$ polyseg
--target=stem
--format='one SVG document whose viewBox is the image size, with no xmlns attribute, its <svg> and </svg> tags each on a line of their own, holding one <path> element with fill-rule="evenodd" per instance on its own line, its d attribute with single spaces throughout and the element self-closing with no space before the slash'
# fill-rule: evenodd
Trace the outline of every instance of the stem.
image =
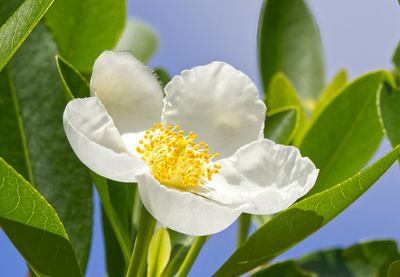
<svg viewBox="0 0 400 277">
<path fill-rule="evenodd" d="M 177 273 L 176 277 L 186 277 L 200 252 L 201 249 L 208 237 L 209 236 L 199 236 L 201 237 L 196 237 L 189 251 L 182 264 Z"/>
<path fill-rule="evenodd" d="M 146 268 L 147 254 L 148 250 L 148 246 L 153 235 L 156 223 L 155 219 L 150 215 L 146 209 L 142 206 L 141 208 L 139 225 L 134 247 L 128 269 L 126 277 L 137 277 L 144 276 Z"/>
<path fill-rule="evenodd" d="M 251 216 L 252 215 L 243 213 L 240 217 L 239 220 L 238 232 L 237 243 L 237 247 L 239 247 L 243 244 L 244 244 L 247 239 L 249 231 L 251 220 Z"/>
</svg>

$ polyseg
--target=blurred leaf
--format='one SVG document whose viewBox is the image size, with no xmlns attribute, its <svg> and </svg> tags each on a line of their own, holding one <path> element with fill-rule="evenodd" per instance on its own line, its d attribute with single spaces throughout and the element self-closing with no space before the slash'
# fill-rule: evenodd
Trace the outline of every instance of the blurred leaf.
<svg viewBox="0 0 400 277">
<path fill-rule="evenodd" d="M 299 259 L 296 263 L 303 269 L 312 272 L 321 277 L 337 276 L 348 277 L 362 277 L 367 276 L 386 277 L 390 264 L 394 261 L 400 258 L 395 241 L 385 240 L 379 241 L 371 241 L 354 245 L 346 249 L 333 249 L 315 252 Z"/>
<path fill-rule="evenodd" d="M 25 40 L 42 17 L 46 12 L 53 2 L 55 0 L 26 0 L 22 2 L 21 0 L 1 0 L 0 3 L 0 71 L 1 71 Z"/>
<path fill-rule="evenodd" d="M 171 252 L 171 241 L 168 232 L 166 228 L 160 228 L 154 233 L 150 242 L 149 247 L 147 259 L 147 276 L 150 277 L 154 276 L 155 277 L 161 276 L 161 275 L 167 264 L 169 260 Z"/>
<path fill-rule="evenodd" d="M 0 192 L 0 225 L 14 245 L 33 269 L 41 274 L 45 274 L 51 276 L 82 276 L 78 263 L 64 228 L 58 216 L 55 211 L 50 205 L 29 183 L 0 157 L 0 177 L 1 181 Z"/>
<path fill-rule="evenodd" d="M 393 64 L 395 65 L 398 70 L 400 70 L 400 42 L 397 46 L 397 47 L 393 55 L 392 60 Z"/>
<path fill-rule="evenodd" d="M 318 178 L 316 183 L 309 195 L 322 191 L 350 177 L 364 167 L 376 151 L 382 139 L 383 135 L 380 125 L 376 105 L 376 96 L 382 85 L 382 82 L 390 76 L 386 71 L 379 71 L 367 74 L 357 79 L 347 86 L 337 97 L 333 99 L 323 111 L 312 121 L 308 130 L 300 143 L 299 148 L 303 156 L 309 157 L 320 170 Z"/>
<path fill-rule="evenodd" d="M 324 85 L 324 68 L 321 41 L 317 26 L 309 10 L 303 0 L 266 0 L 261 12 L 258 30 L 258 42 L 259 64 L 262 83 L 265 91 L 267 91 L 271 79 L 274 74 L 281 71 L 285 73 L 292 82 L 299 93 L 299 97 L 303 103 L 313 102 L 316 100 Z"/>
<path fill-rule="evenodd" d="M 50 29 L 57 44 L 62 56 L 77 68 L 80 72 L 89 73 L 95 60 L 104 50 L 111 49 L 115 46 L 123 30 L 126 19 L 126 4 L 124 0 L 57 0 L 45 16 L 46 22 Z"/>
<path fill-rule="evenodd" d="M 396 89 L 391 88 L 389 85 L 384 85 L 378 96 L 378 105 L 379 111 L 380 121 L 385 132 L 392 146 L 394 147 L 398 144 L 400 144 L 400 88 Z"/>
<path fill-rule="evenodd" d="M 155 68 L 153 72 L 157 78 L 162 87 L 164 88 L 170 80 L 171 78 L 169 74 L 166 69 L 159 67 L 157 68 Z"/>
<path fill-rule="evenodd" d="M 162 274 L 162 277 L 171 277 L 175 275 L 179 269 L 189 250 L 193 241 L 193 237 L 189 236 L 176 232 L 172 230 L 168 230 L 170 237 L 171 241 L 172 249 L 169 261 L 167 265 Z"/>
<path fill-rule="evenodd" d="M 400 156 L 400 145 L 399 145 L 382 158 L 356 175 L 337 185 L 320 193 L 311 196 L 295 204 L 289 208 L 275 216 L 248 239 L 247 242 L 238 249 L 232 255 L 215 274 L 214 276 L 236 276 L 256 267 L 277 256 L 304 239 L 319 229 L 343 211 L 373 185 Z"/>
<path fill-rule="evenodd" d="M 56 58 L 57 67 L 60 78 L 64 86 L 65 91 L 67 96 L 66 99 L 71 100 L 75 98 L 82 98 L 90 96 L 90 92 L 89 85 L 85 79 L 79 71 L 71 65 L 71 64 L 61 57 L 57 55 Z"/>
<path fill-rule="evenodd" d="M 299 121 L 300 119 L 298 115 L 299 113 L 297 107 L 289 106 L 269 111 L 267 114 L 266 123 L 265 121 L 264 137 L 274 141 L 279 144 L 288 144 L 292 139 L 299 125 Z"/>
<path fill-rule="evenodd" d="M 316 276 L 312 274 L 303 270 L 298 266 L 296 264 L 294 261 L 287 261 L 283 262 L 277 263 L 265 268 L 265 269 L 258 271 L 254 274 L 251 275 L 251 277 L 312 277 Z"/>
<path fill-rule="evenodd" d="M 387 276 L 390 277 L 396 277 L 400 276 L 400 260 L 398 260 L 394 262 L 389 266 L 389 268 Z"/>
<path fill-rule="evenodd" d="M 155 53 L 157 49 L 158 45 L 158 40 L 157 33 L 147 24 L 137 19 L 129 18 L 126 23 L 125 28 L 115 48 L 116 51 L 131 51 L 134 56 L 144 63 L 147 63 L 150 59 Z"/>
<path fill-rule="evenodd" d="M 53 206 L 59 215 L 65 227 L 83 272 L 86 266 L 90 248 L 92 229 L 92 189 L 90 177 L 87 170 L 79 161 L 71 150 L 62 126 L 62 116 L 65 105 L 62 86 L 59 81 L 54 56 L 57 50 L 51 36 L 46 30 L 43 24 L 38 25 L 1 75 L 0 112 L 0 129 L 1 137 L 0 155 L 9 160 L 10 165 L 20 170 L 24 177 L 40 191 Z"/>
</svg>

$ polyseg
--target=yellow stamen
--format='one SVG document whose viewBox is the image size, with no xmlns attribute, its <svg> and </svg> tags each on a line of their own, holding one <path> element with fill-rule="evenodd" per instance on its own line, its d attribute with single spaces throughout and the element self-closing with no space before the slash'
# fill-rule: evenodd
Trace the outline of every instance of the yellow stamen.
<svg viewBox="0 0 400 277">
<path fill-rule="evenodd" d="M 219 153 L 211 154 L 208 153 L 208 146 L 204 141 L 197 144 L 193 141 L 197 138 L 197 135 L 191 132 L 185 136 L 184 131 L 180 130 L 180 126 L 169 126 L 165 127 L 161 124 L 154 124 L 154 126 L 147 131 L 142 140 L 139 141 L 139 145 L 136 149 L 139 154 L 141 154 L 142 158 L 151 169 L 153 176 L 163 185 L 180 188 L 194 187 L 212 179 L 212 174 L 218 174 L 221 165 L 209 164 L 212 159 L 219 156 Z"/>
</svg>

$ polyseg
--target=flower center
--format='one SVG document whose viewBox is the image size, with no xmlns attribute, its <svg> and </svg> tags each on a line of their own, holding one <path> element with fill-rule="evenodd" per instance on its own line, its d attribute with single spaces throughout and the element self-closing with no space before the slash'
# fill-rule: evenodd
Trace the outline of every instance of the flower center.
<svg viewBox="0 0 400 277">
<path fill-rule="evenodd" d="M 196 144 L 194 141 L 198 136 L 192 132 L 187 135 L 185 135 L 178 125 L 165 127 L 161 124 L 155 124 L 151 129 L 147 130 L 142 140 L 139 141 L 139 145 L 136 149 L 151 170 L 152 175 L 163 185 L 180 188 L 184 188 L 196 186 L 212 179 L 212 175 L 218 173 L 221 167 L 215 164 L 211 164 L 211 160 L 215 157 L 219 156 L 219 153 L 211 154 L 208 153 L 208 145 L 203 142 Z"/>
</svg>

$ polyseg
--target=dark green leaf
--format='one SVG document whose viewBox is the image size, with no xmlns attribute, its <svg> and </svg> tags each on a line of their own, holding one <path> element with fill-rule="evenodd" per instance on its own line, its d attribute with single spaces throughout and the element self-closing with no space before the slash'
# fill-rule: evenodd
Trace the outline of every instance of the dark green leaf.
<svg viewBox="0 0 400 277">
<path fill-rule="evenodd" d="M 392 61 L 394 65 L 395 65 L 398 70 L 400 70 L 400 42 L 397 46 L 397 47 L 394 54 L 393 53 Z"/>
<path fill-rule="evenodd" d="M 334 249 L 316 252 L 308 255 L 295 262 L 303 269 L 317 274 L 317 276 L 324 277 L 331 277 L 335 276 L 348 277 L 358 277 L 367 276 L 386 277 L 389 266 L 394 261 L 400 258 L 397 248 L 396 242 L 387 240 L 383 241 L 372 241 L 354 245 L 346 249 Z"/>
<path fill-rule="evenodd" d="M 117 42 L 123 30 L 126 19 L 126 5 L 124 0 L 57 0 L 45 16 L 46 22 L 50 29 L 56 41 L 62 56 L 77 68 L 81 72 L 85 73 L 90 72 L 95 59 L 100 55 L 102 51 L 112 49 Z"/>
<path fill-rule="evenodd" d="M 114 50 L 121 51 L 131 51 L 134 56 L 144 63 L 147 63 L 150 59 L 155 53 L 157 49 L 158 45 L 158 40 L 156 32 L 147 24 L 137 19 L 129 18 L 126 23 L 125 28 Z"/>
<path fill-rule="evenodd" d="M 400 260 L 398 260 L 394 262 L 390 265 L 387 276 L 390 277 L 396 277 L 400 276 Z"/>
<path fill-rule="evenodd" d="M 50 205 L 29 183 L 0 157 L 0 226 L 10 239 L 35 272 L 51 276 L 82 276 L 77 260 L 72 248 L 65 230 L 58 216 L 55 211 Z"/>
<path fill-rule="evenodd" d="M 0 0 L 0 72 L 25 40 L 36 25 L 52 4 L 54 0 L 26 0 L 22 2 L 21 0 Z"/>
<path fill-rule="evenodd" d="M 300 98 L 303 103 L 316 100 L 324 85 L 324 68 L 321 41 L 317 26 L 309 10 L 303 0 L 266 0 L 261 12 L 258 30 L 258 42 L 259 62 L 262 84 L 266 92 L 271 79 L 274 74 L 280 71 L 284 72 L 289 78 L 299 92 Z"/>
<path fill-rule="evenodd" d="M 384 85 L 378 96 L 378 103 L 379 113 L 381 121 L 382 126 L 390 142 L 393 147 L 400 143 L 400 88 L 396 89 L 391 88 L 389 85 Z"/>
<path fill-rule="evenodd" d="M 84 272 L 90 249 L 92 230 L 92 189 L 90 177 L 86 169 L 78 160 L 71 150 L 63 129 L 62 116 L 65 105 L 65 99 L 62 86 L 59 80 L 54 57 L 57 51 L 50 34 L 46 30 L 44 24 L 39 24 L 18 52 L 11 61 L 1 78 L 0 109 L 0 133 L 8 135 L 2 135 L 2 143 L 4 143 L 0 148 L 0 155 L 9 159 L 11 165 L 19 170 L 45 197 L 54 207 L 59 215 L 66 229 L 81 266 Z"/>
<path fill-rule="evenodd" d="M 259 271 L 254 274 L 251 275 L 251 277 L 314 277 L 314 275 L 301 269 L 302 268 L 298 267 L 294 261 L 287 261 L 283 262 L 277 263 L 264 269 Z"/>
<path fill-rule="evenodd" d="M 350 177 L 364 167 L 376 151 L 383 137 L 376 106 L 376 96 L 384 80 L 389 78 L 389 73 L 384 71 L 367 74 L 359 78 L 346 87 L 342 92 L 327 105 L 311 123 L 310 127 L 303 137 L 299 147 L 302 155 L 310 158 L 320 170 L 316 184 L 311 191 L 310 194 L 322 191 Z"/>
<path fill-rule="evenodd" d="M 262 227 L 255 232 L 224 264 L 217 272 L 214 276 L 236 276 L 256 267 L 275 257 L 304 239 L 319 229 L 343 211 L 373 185 L 400 156 L 400 145 L 382 158 L 361 172 L 341 183 L 320 193 L 318 193 L 297 203 L 274 217 Z"/>
<path fill-rule="evenodd" d="M 59 75 L 62 82 L 67 96 L 66 99 L 71 100 L 75 98 L 81 98 L 88 97 L 90 93 L 89 85 L 85 79 L 80 72 L 64 59 L 60 56 L 56 56 L 57 70 L 58 68 Z"/>
<path fill-rule="evenodd" d="M 158 77 L 157 78 L 162 87 L 164 88 L 170 80 L 171 78 L 169 74 L 165 69 L 159 67 L 154 69 L 154 75 Z"/>
<path fill-rule="evenodd" d="M 297 108 L 288 106 L 280 109 L 276 109 L 268 112 L 265 124 L 264 137 L 272 140 L 279 144 L 288 144 L 292 139 L 299 125 L 299 121 L 300 119 L 298 115 L 299 113 Z"/>
</svg>

